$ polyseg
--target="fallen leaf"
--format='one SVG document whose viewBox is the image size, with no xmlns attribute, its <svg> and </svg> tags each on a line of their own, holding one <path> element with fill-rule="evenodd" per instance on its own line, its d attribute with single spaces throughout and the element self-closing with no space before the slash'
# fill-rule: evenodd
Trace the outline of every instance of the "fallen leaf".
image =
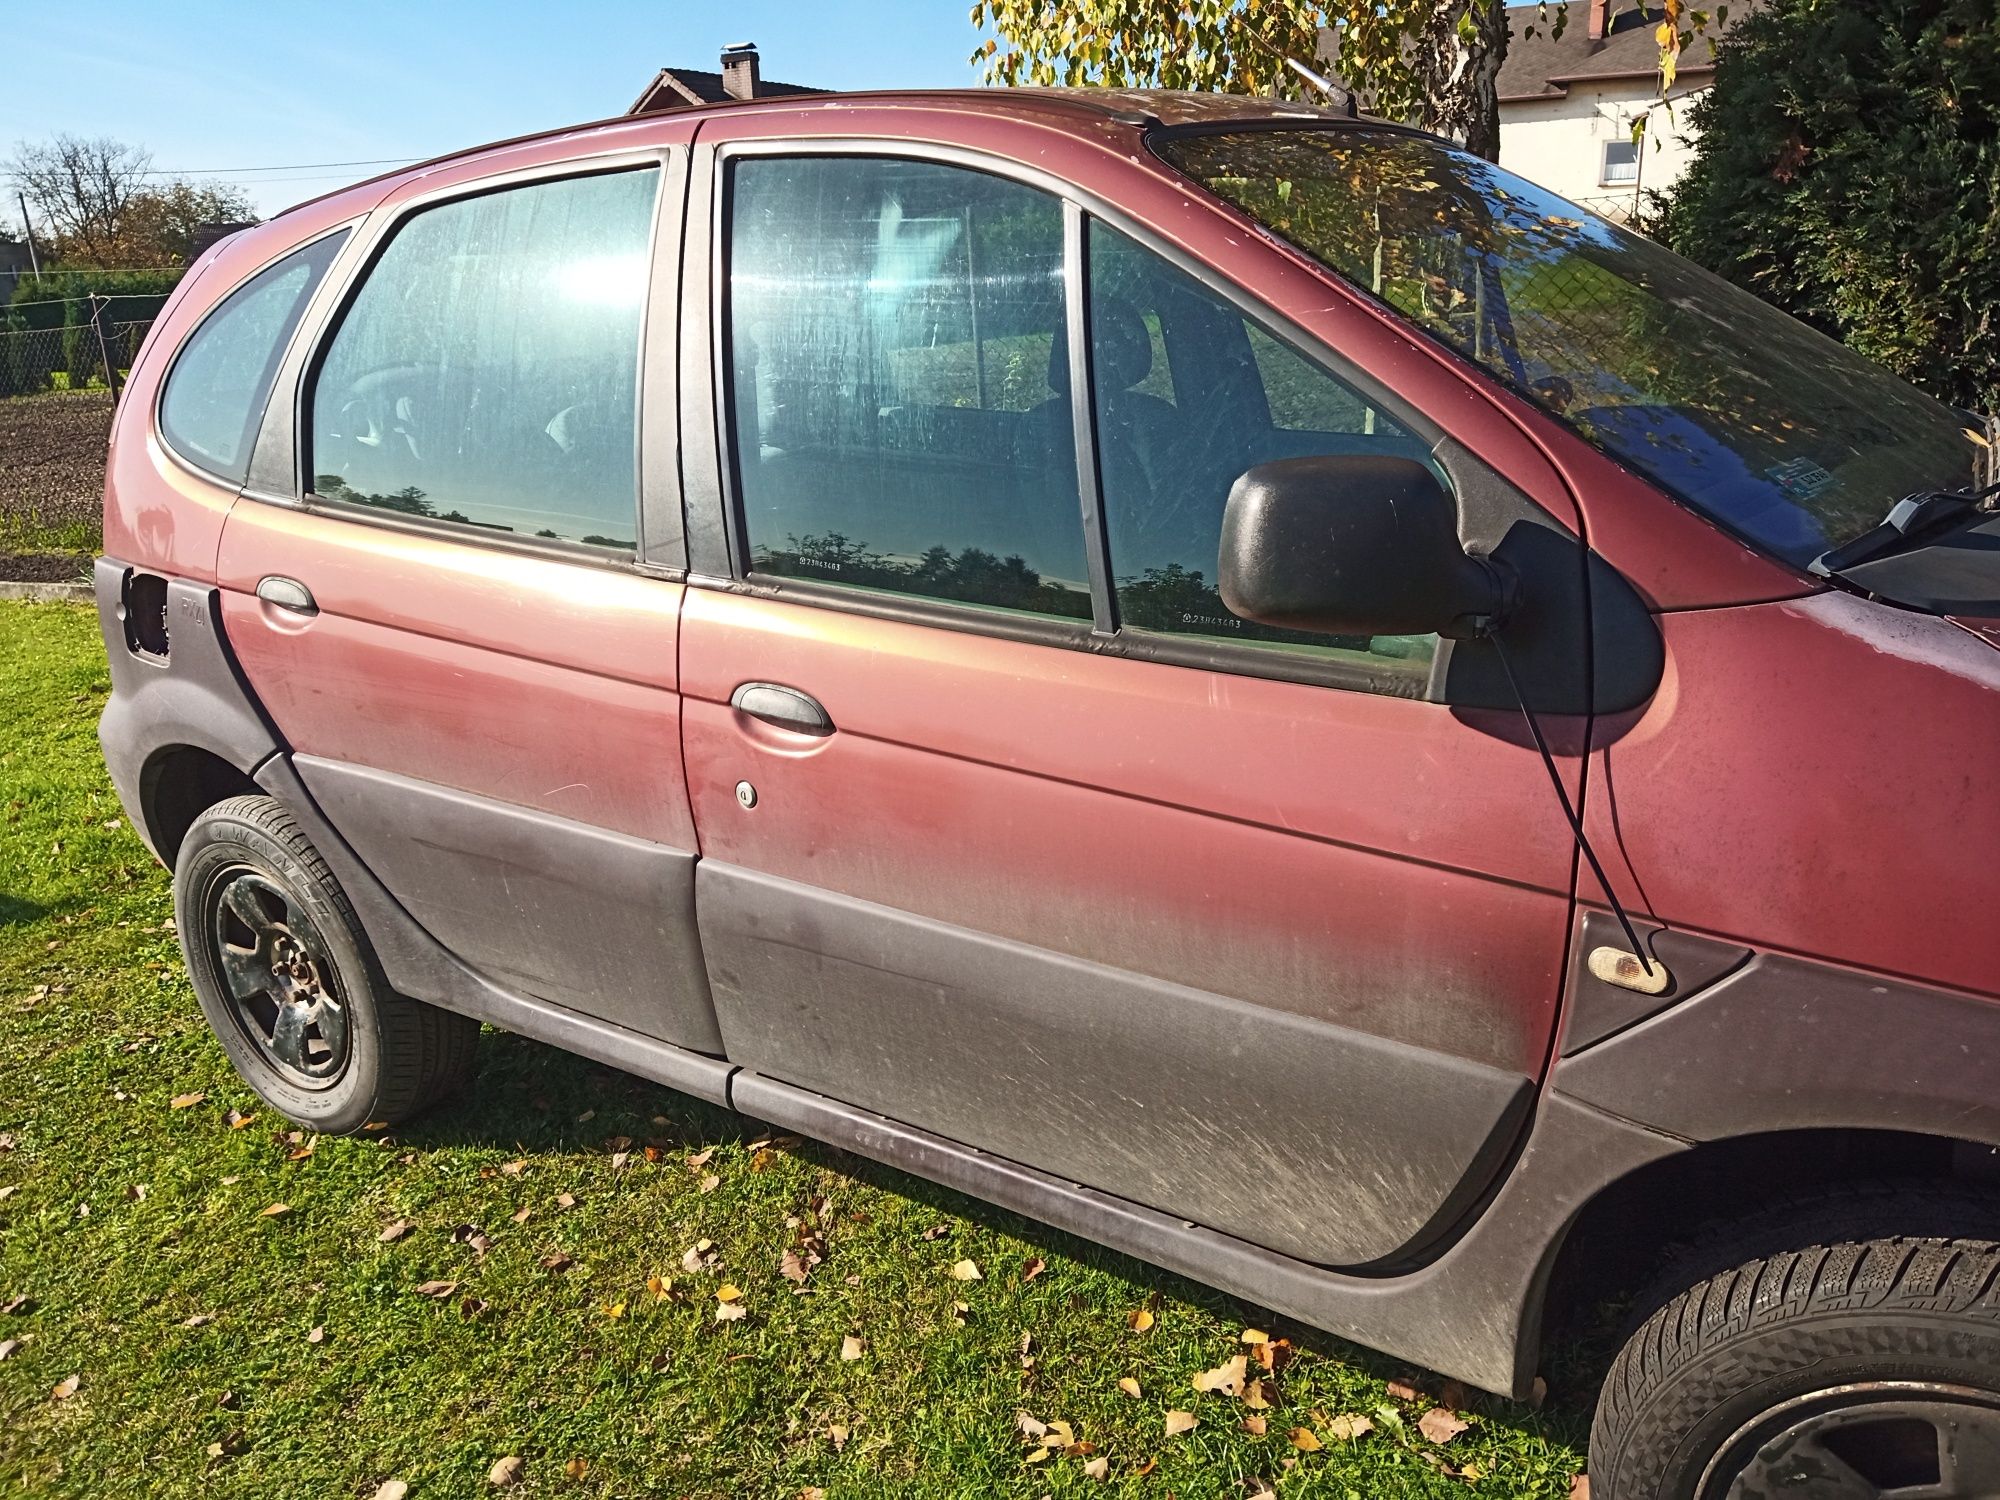
<svg viewBox="0 0 2000 1500">
<path fill-rule="evenodd" d="M 610 1166 L 614 1171 L 623 1167 L 629 1159 L 630 1153 L 623 1151 L 611 1153 L 610 1160 Z"/>
<path fill-rule="evenodd" d="M 1025 1437 L 1038 1441 L 1049 1431 L 1047 1425 L 1026 1411 L 1016 1410 L 1016 1429 Z"/>
<path fill-rule="evenodd" d="M 1270 1403 L 1267 1399 L 1262 1379 L 1254 1379 L 1246 1382 L 1242 1398 L 1246 1406 L 1253 1410 L 1261 1410 L 1268 1409 Z"/>
<path fill-rule="evenodd" d="M 1167 1436 L 1177 1436 L 1192 1430 L 1199 1425 L 1198 1418 L 1191 1413 L 1183 1410 L 1171 1410 L 1165 1414 L 1165 1431 Z"/>
<path fill-rule="evenodd" d="M 146 1184 L 131 1184 L 126 1189 L 126 1195 L 128 1199 L 136 1201 L 144 1201 L 148 1195 L 150 1187 Z M 0 1193 L 0 1197 L 4 1197 L 4 1193 Z"/>
<path fill-rule="evenodd" d="M 705 1165 L 713 1158 L 716 1148 L 710 1147 L 688 1157 L 686 1164 L 690 1170 L 696 1170 Z"/>
<path fill-rule="evenodd" d="M 1290 1341 L 1282 1338 L 1268 1341 L 1253 1346 L 1253 1354 L 1259 1364 L 1268 1372 L 1275 1373 L 1288 1363 L 1294 1351 Z"/>
<path fill-rule="evenodd" d="M 1319 1451 L 1323 1446 L 1322 1442 L 1308 1427 L 1293 1428 L 1290 1434 L 1291 1445 L 1296 1449 L 1303 1452 Z"/>
<path fill-rule="evenodd" d="M 556 1196 L 555 1201 L 557 1206 L 566 1210 L 575 1207 L 578 1201 L 572 1193 L 564 1192 Z"/>
<path fill-rule="evenodd" d="M 740 1289 L 731 1283 L 723 1283 L 717 1290 L 715 1294 L 717 1301 L 725 1304 L 740 1301 L 743 1295 Z"/>
<path fill-rule="evenodd" d="M 198 1313 L 188 1317 L 181 1322 L 180 1327 L 192 1329 L 204 1326 L 215 1321 L 217 1315 L 213 1313 Z"/>
<path fill-rule="evenodd" d="M 951 1316 L 954 1323 L 960 1326 L 965 1326 L 970 1310 L 969 1305 L 962 1301 L 954 1301 L 951 1310 Z M 858 1278 L 849 1278 L 849 1285 L 858 1285 Z"/>
<path fill-rule="evenodd" d="M 1123 1393 L 1132 1398 L 1137 1399 L 1141 1398 L 1142 1392 L 1139 1381 L 1135 1378 L 1127 1376 L 1120 1379 L 1117 1383 L 1118 1389 Z"/>
<path fill-rule="evenodd" d="M 1357 1414 L 1346 1414 L 1333 1418 L 1325 1424 L 1329 1436 L 1337 1440 L 1353 1441 L 1374 1430 L 1374 1424 L 1368 1416 Z"/>
<path fill-rule="evenodd" d="M 740 1320 L 747 1316 L 747 1306 L 741 1302 L 718 1303 L 715 1314 L 715 1322 L 721 1323 Z"/>
<path fill-rule="evenodd" d="M 1388 1382 L 1387 1393 L 1392 1399 L 1413 1402 L 1422 1399 L 1420 1392 L 1410 1382 L 1399 1380 Z"/>
<path fill-rule="evenodd" d="M 0 1340 L 0 1362 L 10 1357 L 22 1347 L 20 1340 L 15 1338 Z"/>
<path fill-rule="evenodd" d="M 843 1338 L 839 1353 L 840 1361 L 851 1362 L 859 1360 L 865 1352 L 865 1342 L 857 1336 L 849 1335 Z"/>
<path fill-rule="evenodd" d="M 477 1319 L 490 1309 L 490 1303 L 480 1298 L 468 1296 L 461 1300 L 459 1309 L 462 1317 L 468 1320 Z"/>
<path fill-rule="evenodd" d="M 404 1237 L 415 1227 L 413 1223 L 405 1219 L 397 1219 L 384 1226 L 378 1234 L 378 1243 L 395 1243 Z"/>
<path fill-rule="evenodd" d="M 850 1428 L 843 1424 L 830 1424 L 828 1430 L 828 1438 L 837 1453 L 843 1450 L 849 1436 Z"/>
<path fill-rule="evenodd" d="M 586 1476 L 590 1466 L 588 1461 L 580 1457 L 573 1457 L 565 1463 L 564 1471 L 570 1478 L 580 1480 Z"/>
<path fill-rule="evenodd" d="M 1462 1410 L 1467 1404 L 1468 1398 L 1464 1384 L 1456 1379 L 1446 1379 L 1441 1386 L 1436 1404 L 1452 1412 Z"/>
<path fill-rule="evenodd" d="M 753 1150 L 749 1164 L 751 1172 L 764 1172 L 775 1160 L 775 1152 L 767 1147 Z"/>
<path fill-rule="evenodd" d="M 1268 1430 L 1268 1419 L 1261 1415 L 1254 1413 L 1243 1418 L 1241 1426 L 1252 1434 L 1261 1436 L 1266 1434 Z"/>
<path fill-rule="evenodd" d="M 576 1123 L 581 1124 L 590 1122 L 595 1117 L 596 1111 L 593 1109 L 588 1109 L 580 1113 L 576 1118 Z"/>
<path fill-rule="evenodd" d="M 921 1237 L 927 1243 L 943 1237 L 950 1232 L 950 1226 L 945 1224 L 938 1224 L 927 1228 L 922 1232 Z"/>
<path fill-rule="evenodd" d="M 1087 1460 L 1084 1466 L 1084 1473 L 1088 1478 L 1102 1482 L 1108 1478 L 1109 1466 L 1109 1459 L 1103 1455 Z"/>
<path fill-rule="evenodd" d="M 658 1300 L 667 1300 L 670 1296 L 671 1282 L 657 1275 L 648 1276 L 646 1285 L 649 1292 Z"/>
<path fill-rule="evenodd" d="M 373 1495 L 371 1500 L 405 1500 L 409 1493 L 409 1486 L 405 1481 L 398 1479 L 389 1479 L 382 1482 Z"/>
<path fill-rule="evenodd" d="M 1045 1447 L 1030 1450 L 1025 1456 L 1024 1463 L 1031 1465 L 1042 1463 L 1048 1459 L 1052 1450 Z"/>
<path fill-rule="evenodd" d="M 975 1262 L 969 1259 L 962 1259 L 951 1266 L 949 1274 L 955 1280 L 968 1282 L 982 1280 L 983 1278 L 979 1268 Z"/>
<path fill-rule="evenodd" d="M 507 1176 L 521 1176 L 528 1164 L 525 1159 L 518 1159 L 503 1164 L 498 1168 L 501 1174 Z"/>
<path fill-rule="evenodd" d="M 715 1258 L 713 1253 L 714 1241 L 704 1238 L 688 1249 L 684 1254 L 681 1260 L 682 1269 L 692 1274 L 697 1273 L 713 1265 Z"/>
<path fill-rule="evenodd" d="M 781 1255 L 780 1266 L 780 1275 L 786 1279 L 802 1285 L 807 1281 L 810 1271 L 795 1251 L 787 1250 Z"/>
<path fill-rule="evenodd" d="M 1449 1443 L 1454 1437 L 1468 1428 L 1469 1424 L 1442 1407 L 1433 1407 L 1420 1418 L 1417 1424 L 1419 1431 L 1434 1444 L 1443 1445 Z"/>
<path fill-rule="evenodd" d="M 1158 1466 L 1158 1459 L 1148 1459 L 1145 1463 L 1133 1470 L 1134 1477 L 1145 1477 L 1151 1474 Z"/>
<path fill-rule="evenodd" d="M 450 1296 L 457 1290 L 458 1282 L 446 1280 L 432 1280 L 421 1284 L 415 1289 L 418 1294 L 440 1300 Z"/>
<path fill-rule="evenodd" d="M 12 1185 L 4 1187 L 0 1187 L 0 1201 L 4 1201 L 19 1191 L 19 1185 Z"/>
<path fill-rule="evenodd" d="M 323 1343 L 325 1338 L 325 1331 L 323 1326 L 315 1326 L 307 1333 L 306 1340 L 309 1344 L 316 1345 Z"/>
<path fill-rule="evenodd" d="M 826 1492 L 823 1487 L 815 1486 L 809 1486 L 802 1489 L 799 1493 L 797 1500 L 826 1500 Z"/>
<path fill-rule="evenodd" d="M 1269 1335 L 1262 1331 L 1254 1328 L 1246 1328 L 1239 1335 L 1240 1342 L 1249 1345 L 1261 1345 L 1270 1342 Z"/>
<path fill-rule="evenodd" d="M 32 1311 L 35 1305 L 32 1298 L 25 1295 L 18 1295 L 0 1304 L 0 1315 L 9 1316 Z"/>
<path fill-rule="evenodd" d="M 60 1381 L 51 1392 L 52 1399 L 59 1401 L 67 1400 L 75 1395 L 80 1385 L 80 1376 L 73 1374 Z"/>
<path fill-rule="evenodd" d="M 1031 1281 L 1043 1273 L 1045 1269 L 1045 1261 L 1039 1257 L 1032 1257 L 1025 1263 L 1021 1278 L 1024 1283 Z"/>
<path fill-rule="evenodd" d="M 1193 1388 L 1200 1392 L 1225 1394 L 1234 1397 L 1242 1396 L 1244 1388 L 1247 1364 L 1247 1357 L 1238 1355 L 1220 1366 L 1196 1375 L 1193 1380 Z"/>
<path fill-rule="evenodd" d="M 283 1216 L 288 1214 L 292 1211 L 290 1205 L 282 1202 L 276 1202 L 269 1205 L 261 1211 L 260 1216 L 270 1218 Z"/>
<path fill-rule="evenodd" d="M 1140 1308 L 1128 1314 L 1128 1327 L 1135 1331 L 1145 1332 L 1154 1326 L 1155 1320 L 1153 1313 L 1145 1308 Z"/>
<path fill-rule="evenodd" d="M 703 1177 L 699 1184 L 699 1192 L 706 1194 L 712 1192 L 720 1186 L 721 1180 L 719 1176 L 710 1174 Z"/>
<path fill-rule="evenodd" d="M 245 1128 L 257 1118 L 257 1114 L 253 1112 L 246 1114 L 232 1108 L 228 1113 L 226 1118 L 231 1130 L 239 1131 Z"/>
<path fill-rule="evenodd" d="M 182 1110 L 201 1103 L 206 1097 L 204 1093 L 194 1092 L 175 1096 L 170 1102 L 170 1108 L 174 1110 Z"/>
<path fill-rule="evenodd" d="M 510 1217 L 510 1221 L 515 1224 L 525 1223 L 530 1217 L 532 1213 L 532 1206 L 525 1205 Z"/>
<path fill-rule="evenodd" d="M 616 1321 L 622 1319 L 625 1313 L 627 1304 L 623 1301 L 604 1305 L 603 1310 L 604 1317 L 610 1321 Z"/>
<path fill-rule="evenodd" d="M 523 1460 L 516 1456 L 505 1456 L 496 1461 L 489 1470 L 487 1478 L 490 1485 L 497 1487 L 512 1486 L 520 1481 L 524 1466 Z"/>
<path fill-rule="evenodd" d="M 564 1272 L 574 1265 L 573 1258 L 566 1254 L 560 1253 L 552 1253 L 541 1258 L 539 1263 L 543 1269 L 556 1273 Z"/>
</svg>

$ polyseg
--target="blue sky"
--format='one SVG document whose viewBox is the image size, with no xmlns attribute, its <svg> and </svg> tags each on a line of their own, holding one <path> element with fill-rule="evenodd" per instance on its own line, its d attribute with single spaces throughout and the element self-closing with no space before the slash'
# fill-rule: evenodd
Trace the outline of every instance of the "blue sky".
<svg viewBox="0 0 2000 1500">
<path fill-rule="evenodd" d="M 41 3 L 8 14 L 0 75 L 0 158 L 19 142 L 57 134 L 106 135 L 151 149 L 156 168 L 209 171 L 428 156 L 480 142 L 622 112 L 661 66 L 714 67 L 721 45 L 757 42 L 767 77 L 839 88 L 960 85 L 977 81 L 967 58 L 977 41 L 965 0 L 604 0 L 571 7 L 515 0 L 342 0 L 180 0 L 173 4 L 100 0 L 75 14 Z M 287 171 L 230 171 L 265 213 L 384 168 L 370 165 Z M 0 223 L 18 231 L 18 210 L 7 200 Z"/>
</svg>

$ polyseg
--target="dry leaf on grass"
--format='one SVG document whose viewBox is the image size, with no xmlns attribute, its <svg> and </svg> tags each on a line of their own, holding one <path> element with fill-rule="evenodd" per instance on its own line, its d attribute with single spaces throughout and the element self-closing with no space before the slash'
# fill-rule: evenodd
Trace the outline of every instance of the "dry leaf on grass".
<svg viewBox="0 0 2000 1500">
<path fill-rule="evenodd" d="M 1045 1261 L 1039 1257 L 1032 1257 L 1024 1265 L 1021 1278 L 1024 1283 L 1031 1281 L 1043 1273 L 1045 1269 Z"/>
<path fill-rule="evenodd" d="M 1262 1331 L 1254 1328 L 1245 1328 L 1239 1335 L 1240 1342 L 1246 1345 L 1261 1345 L 1270 1342 L 1269 1335 Z"/>
<path fill-rule="evenodd" d="M 198 1313 L 189 1316 L 181 1321 L 180 1326 L 189 1329 L 199 1328 L 215 1321 L 217 1316 L 213 1313 Z"/>
<path fill-rule="evenodd" d="M 0 1304 L 0 1316 L 9 1316 L 32 1311 L 35 1305 L 32 1299 L 25 1295 L 18 1295 Z"/>
<path fill-rule="evenodd" d="M 1104 1456 L 1097 1456 L 1086 1461 L 1084 1465 L 1084 1472 L 1086 1477 L 1099 1481 L 1108 1480 L 1109 1460 Z"/>
<path fill-rule="evenodd" d="M 290 1205 L 282 1202 L 276 1202 L 269 1205 L 261 1211 L 260 1216 L 270 1218 L 280 1217 L 288 1214 L 292 1211 Z"/>
<path fill-rule="evenodd" d="M 1387 1393 L 1391 1399 L 1413 1402 L 1423 1399 L 1421 1394 L 1413 1384 L 1402 1379 L 1388 1382 Z"/>
<path fill-rule="evenodd" d="M 1154 1326 L 1155 1320 L 1153 1313 L 1145 1308 L 1139 1308 L 1127 1315 L 1128 1327 L 1135 1331 L 1145 1332 Z"/>
<path fill-rule="evenodd" d="M 409 1486 L 405 1481 L 393 1478 L 383 1481 L 373 1493 L 372 1500 L 405 1500 L 409 1493 Z"/>
<path fill-rule="evenodd" d="M 590 1467 L 588 1460 L 581 1457 L 573 1457 L 564 1464 L 564 1471 L 570 1478 L 580 1480 L 586 1476 Z"/>
<path fill-rule="evenodd" d="M 1254 1413 L 1243 1418 L 1241 1424 L 1244 1429 L 1255 1435 L 1263 1436 L 1268 1432 L 1268 1419 L 1261 1415 Z"/>
<path fill-rule="evenodd" d="M 1118 1389 L 1128 1396 L 1137 1399 L 1143 1395 L 1139 1381 L 1135 1378 L 1127 1376 L 1120 1379 L 1117 1383 Z"/>
<path fill-rule="evenodd" d="M 1267 1399 L 1264 1384 L 1261 1379 L 1252 1379 L 1246 1383 L 1242 1398 L 1245 1405 L 1253 1410 L 1267 1410 L 1270 1404 Z"/>
<path fill-rule="evenodd" d="M 498 1170 L 503 1176 L 520 1176 L 525 1170 L 528 1164 L 525 1159 L 518 1159 L 502 1164 Z"/>
<path fill-rule="evenodd" d="M 575 1264 L 572 1257 L 563 1253 L 552 1253 L 541 1258 L 539 1263 L 543 1269 L 558 1274 L 568 1270 Z"/>
<path fill-rule="evenodd" d="M 782 1277 L 797 1284 L 802 1285 L 806 1282 L 810 1273 L 806 1264 L 794 1250 L 786 1250 L 781 1256 L 779 1268 Z"/>
<path fill-rule="evenodd" d="M 21 1348 L 21 1340 L 14 1338 L 0 1340 L 0 1361 L 6 1360 Z"/>
<path fill-rule="evenodd" d="M 705 1238 L 698 1241 L 685 1252 L 680 1262 L 682 1269 L 690 1274 L 695 1274 L 713 1266 L 716 1259 L 714 1241 Z"/>
<path fill-rule="evenodd" d="M 952 1279 L 967 1282 L 983 1280 L 982 1273 L 976 1263 L 969 1259 L 962 1259 L 952 1266 L 949 1273 Z"/>
<path fill-rule="evenodd" d="M 840 1361 L 851 1362 L 859 1360 L 864 1354 L 866 1346 L 864 1340 L 854 1335 L 848 1335 L 843 1338 L 839 1354 Z"/>
<path fill-rule="evenodd" d="M 717 1301 L 723 1303 L 730 1303 L 740 1301 L 743 1295 L 742 1291 L 732 1283 L 723 1283 L 717 1290 L 715 1294 Z"/>
<path fill-rule="evenodd" d="M 1198 1418 L 1192 1413 L 1182 1410 L 1171 1410 L 1165 1414 L 1165 1431 L 1167 1436 L 1175 1436 L 1183 1434 L 1196 1428 L 1199 1424 Z"/>
<path fill-rule="evenodd" d="M 1445 1445 L 1470 1425 L 1442 1407 L 1434 1407 L 1423 1415 L 1417 1423 L 1419 1431 L 1434 1444 Z"/>
<path fill-rule="evenodd" d="M 204 1093 L 194 1092 L 175 1096 L 170 1102 L 170 1108 L 174 1110 L 182 1110 L 201 1103 L 206 1097 Z"/>
<path fill-rule="evenodd" d="M 533 1211 L 531 1205 L 525 1205 L 509 1217 L 511 1222 L 517 1225 L 527 1222 Z"/>
<path fill-rule="evenodd" d="M 578 1201 L 573 1194 L 566 1192 L 556 1195 L 556 1205 L 566 1210 L 574 1208 Z"/>
<path fill-rule="evenodd" d="M 1296 1427 L 1290 1433 L 1290 1444 L 1296 1449 L 1303 1452 L 1319 1451 L 1323 1446 L 1322 1442 L 1310 1428 Z"/>
<path fill-rule="evenodd" d="M 740 1302 L 718 1304 L 715 1313 L 714 1322 L 723 1323 L 741 1320 L 747 1316 L 747 1307 Z"/>
<path fill-rule="evenodd" d="M 457 1290 L 459 1282 L 447 1280 L 433 1280 L 420 1284 L 415 1290 L 420 1295 L 441 1300 L 450 1296 Z"/>
<path fill-rule="evenodd" d="M 490 1485 L 497 1487 L 507 1487 L 518 1483 L 522 1477 L 525 1462 L 517 1456 L 505 1456 L 496 1461 L 489 1470 L 487 1478 Z"/>
<path fill-rule="evenodd" d="M 1238 1355 L 1227 1361 L 1222 1365 L 1196 1375 L 1193 1379 L 1193 1388 L 1200 1392 L 1219 1393 L 1238 1398 L 1243 1394 L 1247 1367 L 1247 1357 Z"/>
<path fill-rule="evenodd" d="M 1374 1430 L 1374 1423 L 1368 1416 L 1357 1414 L 1346 1414 L 1335 1417 L 1325 1424 L 1329 1436 L 1340 1441 L 1353 1441 Z"/>
<path fill-rule="evenodd" d="M 51 1392 L 52 1399 L 59 1401 L 67 1400 L 75 1395 L 80 1385 L 80 1376 L 73 1374 L 60 1381 Z"/>
<path fill-rule="evenodd" d="M 397 1219 L 384 1226 L 378 1234 L 378 1241 L 382 1243 L 394 1243 L 405 1237 L 415 1227 L 411 1220 Z"/>
<path fill-rule="evenodd" d="M 622 1319 L 625 1313 L 627 1304 L 623 1301 L 605 1304 L 602 1309 L 604 1317 L 609 1321 L 616 1321 Z"/>
<path fill-rule="evenodd" d="M 323 1326 L 315 1326 L 307 1333 L 306 1340 L 310 1345 L 317 1345 L 323 1343 L 325 1338 L 325 1330 Z"/>
<path fill-rule="evenodd" d="M 232 1131 L 239 1131 L 245 1128 L 257 1118 L 256 1112 L 243 1113 L 232 1108 L 227 1114 L 226 1119 Z"/>
</svg>

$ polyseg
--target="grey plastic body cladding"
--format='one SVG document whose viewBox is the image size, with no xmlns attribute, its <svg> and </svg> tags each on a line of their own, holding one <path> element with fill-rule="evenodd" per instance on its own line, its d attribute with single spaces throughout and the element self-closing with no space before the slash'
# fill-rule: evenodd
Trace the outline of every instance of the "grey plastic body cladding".
<svg viewBox="0 0 2000 1500">
<path fill-rule="evenodd" d="M 313 798 L 356 854 L 423 929 L 476 970 L 528 994 L 699 1052 L 722 1053 L 695 927 L 694 855 L 552 815 L 390 773 L 300 754 L 292 762 Z"/>
<path fill-rule="evenodd" d="M 1534 1087 L 1527 1077 L 1316 1020 L 1093 963 L 706 859 L 697 868 L 697 911 L 726 1056 L 753 1071 L 1078 1182 L 1086 1182 L 1305 1262 L 1353 1267 L 1407 1253 L 1457 1220 L 1515 1146 Z"/>
</svg>

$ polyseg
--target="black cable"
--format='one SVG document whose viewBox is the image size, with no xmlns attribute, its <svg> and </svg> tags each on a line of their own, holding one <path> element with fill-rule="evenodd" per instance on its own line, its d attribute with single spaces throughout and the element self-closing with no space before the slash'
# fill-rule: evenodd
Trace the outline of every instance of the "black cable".
<svg viewBox="0 0 2000 1500">
<path fill-rule="evenodd" d="M 1634 953 L 1648 976 L 1653 974 L 1654 968 L 1633 924 L 1620 903 L 1588 839 L 1580 819 L 1570 800 L 1556 763 L 1538 721 L 1517 679 L 1511 662 L 1497 634 L 1484 638 L 1493 648 L 1547 770 L 1576 843 L 1598 881 Z"/>
</svg>

